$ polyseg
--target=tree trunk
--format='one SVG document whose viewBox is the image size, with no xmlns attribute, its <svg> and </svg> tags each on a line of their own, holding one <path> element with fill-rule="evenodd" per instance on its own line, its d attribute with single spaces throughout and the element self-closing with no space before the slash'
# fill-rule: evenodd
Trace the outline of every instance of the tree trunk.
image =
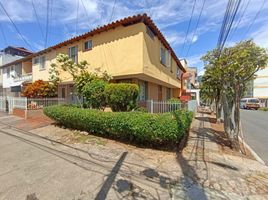
<svg viewBox="0 0 268 200">
<path fill-rule="evenodd" d="M 231 141 L 232 144 L 233 142 L 233 126 L 234 128 L 231 117 L 232 115 L 232 108 L 233 106 L 232 101 L 228 101 L 227 95 L 225 91 L 224 91 L 222 95 L 223 110 L 224 116 L 224 129 L 228 136 L 230 141 Z"/>
<path fill-rule="evenodd" d="M 235 100 L 235 106 L 234 119 L 235 125 L 234 134 L 234 138 L 236 145 L 235 145 L 238 150 L 239 148 L 239 134 L 241 129 L 240 124 L 240 106 L 241 90 L 239 84 L 237 87 L 236 85 Z"/>
</svg>

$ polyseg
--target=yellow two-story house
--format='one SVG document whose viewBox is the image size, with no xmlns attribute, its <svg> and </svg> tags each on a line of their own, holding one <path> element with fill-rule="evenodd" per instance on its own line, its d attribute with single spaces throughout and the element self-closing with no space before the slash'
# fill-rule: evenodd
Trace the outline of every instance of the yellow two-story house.
<svg viewBox="0 0 268 200">
<path fill-rule="evenodd" d="M 181 64 L 175 53 L 160 31 L 149 17 L 145 14 L 125 18 L 103 26 L 81 35 L 70 39 L 48 48 L 33 54 L 12 64 L 28 62 L 32 62 L 32 82 L 40 79 L 45 80 L 49 80 L 49 70 L 52 63 L 56 63 L 56 58 L 59 53 L 69 54 L 67 55 L 76 62 L 85 61 L 89 62 L 89 70 L 92 71 L 99 69 L 105 71 L 112 76 L 114 82 L 129 82 L 138 84 L 140 88 L 140 100 L 146 100 L 150 99 L 157 100 L 165 100 L 174 97 L 180 97 L 181 91 L 181 77 L 185 70 Z M 60 77 L 62 81 L 58 89 L 58 96 L 64 98 L 70 98 L 74 90 L 73 81 L 70 75 L 65 73 L 61 73 Z"/>
</svg>

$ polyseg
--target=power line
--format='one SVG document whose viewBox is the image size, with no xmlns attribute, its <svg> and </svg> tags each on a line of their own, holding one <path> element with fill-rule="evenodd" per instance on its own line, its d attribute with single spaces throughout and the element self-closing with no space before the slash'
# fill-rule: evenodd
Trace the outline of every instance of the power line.
<svg viewBox="0 0 268 200">
<path fill-rule="evenodd" d="M 86 14 L 86 16 L 88 19 L 89 22 L 90 20 L 87 9 L 86 8 L 84 4 L 83 0 L 81 0 L 81 2 Z M 88 26 L 90 27 L 89 23 Z"/>
<path fill-rule="evenodd" d="M 151 7 L 153 6 L 149 6 L 148 0 L 145 0 L 145 2 L 148 8 L 149 8 L 148 13 L 150 17 L 151 15 Z"/>
<path fill-rule="evenodd" d="M 31 1 L 35 16 L 38 26 L 40 30 L 41 34 L 43 38 L 44 40 L 45 38 L 40 22 L 39 17 L 38 17 L 36 9 L 34 4 L 34 0 Z"/>
<path fill-rule="evenodd" d="M 200 13 L 198 17 L 198 18 L 195 29 L 194 33 L 193 33 L 191 42 L 189 46 L 185 57 L 187 57 L 192 45 L 194 37 L 196 34 L 196 32 L 198 28 L 201 16 L 202 16 L 203 11 L 206 0 L 203 0 L 203 2 Z"/>
<path fill-rule="evenodd" d="M 226 31 L 226 35 L 223 39 L 223 42 L 222 47 L 224 47 L 226 41 L 229 35 L 232 25 L 237 14 L 237 12 L 241 2 L 241 0 L 237 0 L 239 1 L 235 1 L 237 2 L 233 7 L 232 12 L 232 16 L 231 16 L 229 24 Z"/>
<path fill-rule="evenodd" d="M 77 7 L 76 18 L 75 31 L 75 35 L 77 35 L 78 19 L 78 15 L 79 7 L 79 0 L 77 0 Z"/>
<path fill-rule="evenodd" d="M 46 15 L 47 13 L 46 18 L 46 26 L 45 41 L 44 48 L 46 48 L 47 44 L 48 37 L 48 33 L 49 19 L 49 10 L 50 6 L 49 8 L 50 4 L 50 2 L 51 1 L 47 0 L 47 11 Z"/>
<path fill-rule="evenodd" d="M 246 37 L 246 36 L 248 33 L 250 29 L 251 29 L 257 18 L 261 12 L 265 4 L 266 0 L 263 0 L 262 4 L 259 9 L 254 18 L 252 22 L 249 26 L 243 37 L 243 38 Z"/>
<path fill-rule="evenodd" d="M 224 46 L 230 32 L 230 30 L 234 21 L 235 17 L 236 17 L 239 6 L 240 6 L 241 0 L 233 1 L 235 0 L 229 0 L 227 5 L 224 17 L 221 28 L 218 40 L 217 46 L 219 53 L 220 54 Z"/>
<path fill-rule="evenodd" d="M 194 2 L 194 3 L 191 13 L 191 17 L 189 22 L 188 25 L 185 39 L 184 40 L 183 46 L 182 48 L 181 55 L 183 53 L 184 49 L 187 39 L 189 32 L 190 27 L 193 15 L 196 3 L 196 0 Z"/>
<path fill-rule="evenodd" d="M 113 17 L 116 4 L 116 0 L 114 0 L 112 11 L 110 18 L 108 23 L 110 23 Z"/>
<path fill-rule="evenodd" d="M 7 11 L 4 7 L 1 1 L 0 0 L 0 5 L 8 18 L 9 18 L 9 20 L 15 29 L 16 31 L 27 46 L 30 47 L 30 48 L 33 52 L 33 48 L 32 47 L 23 36 L 14 22 L 11 18 Z"/>
<path fill-rule="evenodd" d="M 235 34 L 237 30 L 239 25 L 240 25 L 240 21 L 241 23 L 243 16 L 244 18 L 245 11 L 246 11 L 251 0 L 248 0 L 248 1 L 242 13 L 240 18 L 235 26 L 235 28 L 234 28 L 232 33 L 230 33 L 230 41 L 232 39 Z"/>
<path fill-rule="evenodd" d="M 4 42 L 7 47 L 8 45 L 4 31 L 1 24 L 0 23 L 0 28 Z"/>
</svg>

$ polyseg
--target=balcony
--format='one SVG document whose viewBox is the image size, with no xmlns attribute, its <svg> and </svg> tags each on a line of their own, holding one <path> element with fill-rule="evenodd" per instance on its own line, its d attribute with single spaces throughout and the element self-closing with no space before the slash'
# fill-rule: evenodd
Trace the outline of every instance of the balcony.
<svg viewBox="0 0 268 200">
<path fill-rule="evenodd" d="M 25 74 L 21 75 L 23 74 L 17 75 L 14 77 L 14 82 L 22 82 L 31 81 L 32 79 L 32 73 L 27 73 L 29 74 Z"/>
</svg>

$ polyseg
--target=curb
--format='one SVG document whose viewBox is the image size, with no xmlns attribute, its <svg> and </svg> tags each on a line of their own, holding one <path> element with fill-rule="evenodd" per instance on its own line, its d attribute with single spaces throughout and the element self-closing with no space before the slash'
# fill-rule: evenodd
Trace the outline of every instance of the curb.
<svg viewBox="0 0 268 200">
<path fill-rule="evenodd" d="M 258 155 L 244 140 L 242 140 L 240 136 L 238 136 L 239 140 L 250 152 L 258 162 L 264 165 L 267 165 L 265 163 Z"/>
</svg>

